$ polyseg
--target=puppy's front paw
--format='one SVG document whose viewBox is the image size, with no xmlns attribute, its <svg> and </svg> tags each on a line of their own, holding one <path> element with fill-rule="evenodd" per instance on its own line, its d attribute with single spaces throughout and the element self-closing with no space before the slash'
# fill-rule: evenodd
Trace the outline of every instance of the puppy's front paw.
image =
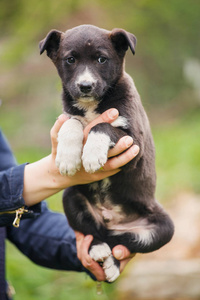
<svg viewBox="0 0 200 300">
<path fill-rule="evenodd" d="M 102 262 L 111 255 L 111 250 L 107 243 L 103 243 L 98 245 L 93 245 L 90 250 L 89 253 L 89 254 L 93 260 L 100 262 Z"/>
<path fill-rule="evenodd" d="M 93 173 L 101 168 L 106 163 L 108 151 L 111 144 L 110 137 L 104 133 L 92 132 L 89 135 L 86 143 L 83 150 L 82 161 L 85 170 L 89 173 Z"/>
<path fill-rule="evenodd" d="M 95 153 L 94 150 L 92 153 L 89 148 L 84 148 L 83 154 L 82 156 L 82 160 L 85 171 L 89 173 L 93 173 L 101 168 L 106 163 L 107 159 L 107 153 L 100 153 L 100 151 Z"/>
<path fill-rule="evenodd" d="M 61 174 L 64 175 L 69 174 L 67 175 L 72 176 L 80 169 L 81 165 L 81 155 L 82 149 L 83 133 L 83 129 L 82 125 L 78 120 L 74 119 L 68 119 L 62 126 L 58 134 L 58 139 L 57 154 L 55 162 L 56 162 L 56 166 L 58 167 Z"/>
<path fill-rule="evenodd" d="M 74 149 L 75 147 L 72 148 L 71 146 L 69 147 L 68 145 L 67 149 L 63 149 L 63 147 L 58 147 L 57 152 L 56 160 L 56 165 L 59 169 L 59 170 L 62 175 L 66 175 L 73 176 L 81 167 L 81 153 L 80 149 Z"/>
<path fill-rule="evenodd" d="M 103 264 L 103 268 L 106 276 L 106 278 L 108 282 L 112 282 L 116 280 L 119 277 L 120 273 L 119 266 L 117 265 L 116 264 L 114 259 L 112 255 L 111 255 L 107 258 L 106 258 Z"/>
</svg>

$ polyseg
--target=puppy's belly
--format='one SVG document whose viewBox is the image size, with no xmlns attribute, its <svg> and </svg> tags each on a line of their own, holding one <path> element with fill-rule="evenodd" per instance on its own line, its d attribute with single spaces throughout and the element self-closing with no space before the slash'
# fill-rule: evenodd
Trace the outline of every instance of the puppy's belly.
<svg viewBox="0 0 200 300">
<path fill-rule="evenodd" d="M 92 215 L 96 223 L 97 227 L 104 226 L 111 231 L 113 236 L 121 235 L 125 233 L 130 233 L 134 234 L 136 239 L 140 242 L 144 243 L 147 245 L 151 243 L 153 239 L 155 231 L 155 224 L 149 224 L 147 219 L 140 217 L 136 213 L 131 215 L 131 220 L 127 221 L 128 217 L 130 219 L 123 211 L 122 207 L 119 205 L 113 205 L 107 198 L 103 204 L 98 200 L 95 205 L 91 205 L 88 201 L 87 206 L 89 211 Z"/>
</svg>

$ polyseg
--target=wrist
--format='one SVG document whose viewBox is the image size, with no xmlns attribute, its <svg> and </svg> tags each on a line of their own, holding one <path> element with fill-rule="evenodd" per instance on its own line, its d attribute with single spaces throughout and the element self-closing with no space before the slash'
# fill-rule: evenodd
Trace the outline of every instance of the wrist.
<svg viewBox="0 0 200 300">
<path fill-rule="evenodd" d="M 45 199 L 60 191 L 66 187 L 69 187 L 68 178 L 61 176 L 59 172 L 51 155 L 50 155 L 34 163 L 29 164 L 25 166 L 24 175 L 24 182 L 23 197 L 26 205 L 31 206 L 35 204 L 40 202 Z"/>
</svg>

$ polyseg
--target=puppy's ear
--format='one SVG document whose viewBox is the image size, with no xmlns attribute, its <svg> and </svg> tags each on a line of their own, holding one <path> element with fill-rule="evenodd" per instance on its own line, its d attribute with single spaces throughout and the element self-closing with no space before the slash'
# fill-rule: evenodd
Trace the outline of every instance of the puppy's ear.
<svg viewBox="0 0 200 300">
<path fill-rule="evenodd" d="M 62 32 L 60 31 L 55 30 L 51 30 L 47 35 L 42 41 L 41 40 L 39 44 L 40 54 L 42 54 L 46 49 L 47 53 L 47 57 L 48 56 L 53 60 L 55 60 L 57 56 L 57 52 L 59 48 L 61 36 Z"/>
<path fill-rule="evenodd" d="M 122 29 L 119 29 L 117 28 L 112 30 L 110 36 L 111 40 L 115 47 L 118 52 L 122 54 L 123 56 L 128 49 L 129 46 L 133 54 L 135 54 L 136 38 L 134 35 Z"/>
</svg>

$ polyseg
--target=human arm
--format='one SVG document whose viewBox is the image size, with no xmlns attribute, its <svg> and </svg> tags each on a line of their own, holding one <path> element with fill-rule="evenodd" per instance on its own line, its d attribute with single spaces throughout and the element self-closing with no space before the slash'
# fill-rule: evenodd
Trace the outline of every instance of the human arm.
<svg viewBox="0 0 200 300">
<path fill-rule="evenodd" d="M 7 227 L 7 239 L 11 242 L 26 256 L 32 261 L 37 264 L 44 267 L 54 269 L 61 270 L 86 271 L 77 257 L 75 235 L 72 229 L 68 224 L 67 220 L 64 214 L 51 211 L 47 207 L 46 202 L 43 201 L 41 205 L 41 212 L 37 218 L 23 219 L 21 220 L 19 228 L 16 228 L 11 225 Z"/>
<path fill-rule="evenodd" d="M 79 184 L 85 184 L 93 181 L 97 181 L 115 174 L 120 171 L 120 167 L 127 163 L 137 154 L 134 151 L 138 152 L 138 147 L 134 146 L 130 147 L 133 142 L 132 137 L 123 137 L 115 147 L 109 151 L 109 157 L 111 157 L 104 166 L 103 170 L 90 174 L 86 173 L 82 168 L 74 177 L 65 176 L 61 176 L 55 164 L 55 160 L 57 147 L 57 135 L 60 128 L 67 118 L 65 115 L 61 115 L 51 130 L 52 148 L 52 153 L 48 156 L 34 163 L 29 164 L 17 165 L 8 144 L 1 133 L 0 137 L 0 206 L 0 226 L 5 226 L 11 224 L 16 214 L 1 214 L 2 212 L 14 211 L 25 205 L 29 207 L 34 205 L 34 209 L 28 211 L 27 216 L 34 215 L 35 207 L 39 210 L 37 203 L 48 197 L 69 186 Z M 86 139 L 91 127 L 101 122 L 113 122 L 118 116 L 118 111 L 115 109 L 110 109 L 102 114 L 85 128 L 84 134 Z M 117 155 L 127 149 L 129 148 L 124 154 Z M 114 111 L 114 115 L 110 114 Z"/>
</svg>

